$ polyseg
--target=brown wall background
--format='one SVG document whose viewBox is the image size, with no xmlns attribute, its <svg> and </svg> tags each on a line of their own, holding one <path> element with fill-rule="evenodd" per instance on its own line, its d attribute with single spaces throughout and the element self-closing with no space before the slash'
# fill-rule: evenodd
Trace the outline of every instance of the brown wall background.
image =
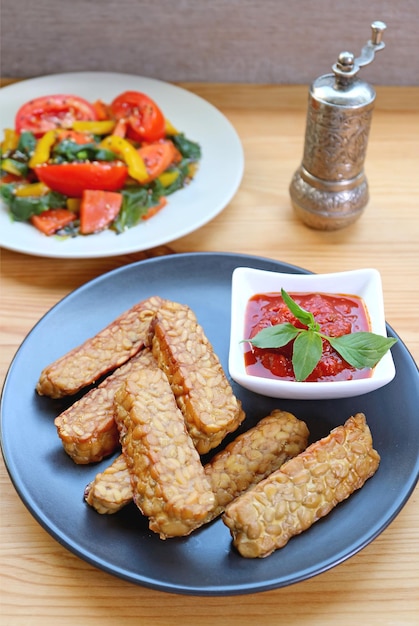
<svg viewBox="0 0 419 626">
<path fill-rule="evenodd" d="M 3 78 L 28 77 L 72 71 L 114 71 L 152 77 L 172 82 L 188 81 L 293 84 L 307 84 L 321 74 L 328 73 L 340 52 L 347 49 L 358 56 L 363 45 L 370 37 L 370 23 L 379 18 L 389 26 L 385 34 L 386 49 L 380 52 L 371 66 L 362 70 L 362 77 L 376 84 L 387 85 L 419 85 L 419 0 L 229 0 L 1 0 L 1 27 L 0 70 Z"/>
</svg>

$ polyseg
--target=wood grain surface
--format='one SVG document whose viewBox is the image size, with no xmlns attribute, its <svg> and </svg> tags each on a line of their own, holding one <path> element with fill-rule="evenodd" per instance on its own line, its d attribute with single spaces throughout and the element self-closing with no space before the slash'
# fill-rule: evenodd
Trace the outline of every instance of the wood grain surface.
<svg viewBox="0 0 419 626">
<path fill-rule="evenodd" d="M 245 154 L 245 175 L 236 196 L 219 216 L 197 231 L 156 250 L 109 258 L 77 260 L 34 257 L 2 249 L 1 254 L 1 286 L 0 375 L 2 380 L 19 345 L 41 316 L 73 289 L 110 270 L 152 255 L 196 251 L 229 251 L 270 257 L 318 272 L 337 271 L 374 266 L 382 275 L 387 322 L 396 330 L 418 363 L 419 359 L 419 182 L 419 88 L 379 87 L 366 161 L 371 200 L 361 220 L 341 231 L 329 232 L 310 230 L 293 215 L 287 187 L 302 158 L 306 109 L 306 88 L 283 86 L 185 83 L 181 85 L 209 100 L 227 116 L 240 134 Z M 17 496 L 3 463 L 0 470 L 1 498 L 1 622 L 2 626 L 172 626 L 246 626 L 251 624 L 269 626 L 352 626 L 353 622 L 370 626 L 415 626 L 419 620 L 419 492 L 417 487 L 401 513 L 371 545 L 332 570 L 287 588 L 239 597 L 198 597 L 167 594 L 130 584 L 92 567 L 63 548 L 35 521 Z"/>
</svg>

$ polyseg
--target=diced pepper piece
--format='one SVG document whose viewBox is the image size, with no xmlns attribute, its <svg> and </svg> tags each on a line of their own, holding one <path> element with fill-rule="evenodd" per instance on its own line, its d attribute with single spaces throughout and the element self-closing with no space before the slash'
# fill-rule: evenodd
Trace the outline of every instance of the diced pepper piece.
<svg viewBox="0 0 419 626">
<path fill-rule="evenodd" d="M 159 177 L 158 175 L 158 180 L 163 186 L 164 187 L 168 187 L 174 183 L 177 179 L 178 178 L 180 173 L 179 170 L 174 169 L 174 170 L 163 172 Z"/>
<path fill-rule="evenodd" d="M 168 135 L 174 135 L 179 134 L 179 132 L 167 118 L 165 120 L 165 134 Z"/>
<path fill-rule="evenodd" d="M 197 162 L 193 162 L 188 164 L 188 175 L 192 178 L 194 177 L 198 169 L 198 164 Z"/>
<path fill-rule="evenodd" d="M 68 210 L 77 213 L 79 212 L 80 208 L 81 199 L 76 197 L 71 197 L 66 199 L 66 206 Z"/>
<path fill-rule="evenodd" d="M 85 235 L 100 231 L 107 227 L 115 218 L 119 213 L 122 203 L 123 198 L 121 193 L 98 190 L 85 190 L 83 193 L 80 208 L 80 232 Z"/>
<path fill-rule="evenodd" d="M 49 188 L 41 182 L 36 183 L 28 184 L 19 186 L 15 189 L 15 195 L 19 197 L 38 197 L 44 195 L 49 192 Z"/>
<path fill-rule="evenodd" d="M 26 163 L 18 161 L 15 159 L 10 158 L 6 158 L 1 161 L 1 169 L 9 174 L 11 174 L 20 177 L 24 177 L 28 172 L 28 167 Z"/>
<path fill-rule="evenodd" d="M 15 130 L 7 127 L 4 131 L 4 137 L 3 141 L 1 145 L 1 151 L 3 155 L 9 152 L 13 152 L 17 148 L 19 140 L 19 134 Z"/>
</svg>

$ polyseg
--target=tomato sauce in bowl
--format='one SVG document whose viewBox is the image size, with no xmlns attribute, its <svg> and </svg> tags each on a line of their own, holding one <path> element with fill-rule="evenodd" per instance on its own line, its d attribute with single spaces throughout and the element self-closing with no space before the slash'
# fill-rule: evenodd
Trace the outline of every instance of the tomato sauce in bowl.
<svg viewBox="0 0 419 626">
<path fill-rule="evenodd" d="M 362 298 L 354 295 L 319 293 L 291 293 L 290 295 L 300 307 L 312 313 L 322 333 L 328 336 L 335 337 L 360 331 L 372 331 L 367 309 Z M 279 293 L 261 293 L 251 297 L 247 303 L 245 322 L 245 337 L 251 339 L 261 330 L 266 327 L 288 322 L 299 328 L 306 327 L 294 317 Z M 244 355 L 246 372 L 251 375 L 269 378 L 295 381 L 292 363 L 292 355 L 293 341 L 280 348 L 258 348 L 247 343 Z M 307 379 L 308 382 L 344 381 L 371 377 L 372 368 L 357 369 L 347 363 L 332 347 L 329 342 L 323 339 L 323 350 L 321 359 Z"/>
</svg>

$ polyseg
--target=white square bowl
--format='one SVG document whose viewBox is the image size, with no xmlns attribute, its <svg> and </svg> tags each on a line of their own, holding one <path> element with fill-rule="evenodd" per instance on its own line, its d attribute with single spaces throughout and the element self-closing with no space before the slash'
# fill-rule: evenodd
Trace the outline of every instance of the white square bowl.
<svg viewBox="0 0 419 626">
<path fill-rule="evenodd" d="M 282 288 L 289 293 L 295 292 L 306 293 L 320 293 L 356 295 L 362 298 L 367 308 L 372 332 L 387 337 L 381 278 L 379 272 L 373 268 L 326 274 L 291 274 L 268 271 L 245 267 L 239 267 L 234 270 L 232 277 L 232 297 L 230 342 L 228 367 L 231 378 L 245 388 L 262 395 L 274 398 L 301 399 L 332 399 L 359 396 L 375 390 L 389 383 L 395 377 L 395 365 L 389 349 L 373 370 L 370 377 L 345 381 L 301 382 L 268 378 L 252 375 L 246 372 L 244 356 L 245 344 L 241 342 L 245 337 L 245 318 L 247 303 L 252 296 L 262 293 L 280 293 Z"/>
</svg>

